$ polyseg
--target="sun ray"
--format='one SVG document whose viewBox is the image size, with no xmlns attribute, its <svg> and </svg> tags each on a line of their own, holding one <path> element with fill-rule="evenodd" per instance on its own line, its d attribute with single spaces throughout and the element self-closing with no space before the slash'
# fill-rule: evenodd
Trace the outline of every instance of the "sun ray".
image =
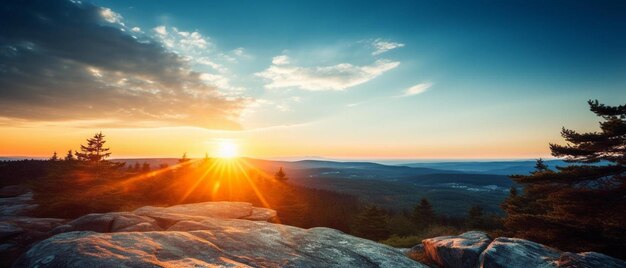
<svg viewBox="0 0 626 268">
<path fill-rule="evenodd" d="M 238 162 L 234 164 L 236 165 L 236 167 L 240 170 L 244 177 L 247 181 L 255 193 L 255 194 L 266 208 L 271 208 L 271 206 L 267 201 L 256 185 L 249 176 L 248 174 Z"/>
<path fill-rule="evenodd" d="M 199 185 L 203 182 L 204 182 L 207 177 L 211 171 L 212 170 L 217 166 L 217 162 L 213 162 L 210 167 L 208 167 L 200 177 L 196 181 L 181 197 L 179 202 L 183 202 L 186 198 L 188 198 L 191 193 L 196 190 Z"/>
</svg>

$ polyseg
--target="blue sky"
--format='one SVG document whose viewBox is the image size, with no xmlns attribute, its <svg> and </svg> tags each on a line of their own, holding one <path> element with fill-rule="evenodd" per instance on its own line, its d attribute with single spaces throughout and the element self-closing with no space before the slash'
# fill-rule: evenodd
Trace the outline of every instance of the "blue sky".
<svg viewBox="0 0 626 268">
<path fill-rule="evenodd" d="M 528 157 L 547 155 L 547 142 L 559 142 L 558 132 L 562 126 L 583 130 L 593 130 L 598 120 L 587 110 L 586 99 L 597 99 L 608 104 L 626 103 L 626 3 L 616 1 L 274 1 L 93 1 L 110 27 L 121 29 L 140 42 L 154 42 L 181 57 L 203 82 L 215 87 L 225 100 L 245 99 L 235 112 L 226 114 L 230 123 L 190 120 L 171 127 L 201 127 L 212 133 L 207 136 L 250 140 L 274 145 L 279 141 L 251 137 L 258 132 L 297 144 L 298 149 L 278 151 L 277 155 L 319 155 L 345 157 Z M 254 150 L 265 156 L 273 154 L 266 148 Z M 215 134 L 211 131 L 224 128 L 237 130 Z"/>
</svg>

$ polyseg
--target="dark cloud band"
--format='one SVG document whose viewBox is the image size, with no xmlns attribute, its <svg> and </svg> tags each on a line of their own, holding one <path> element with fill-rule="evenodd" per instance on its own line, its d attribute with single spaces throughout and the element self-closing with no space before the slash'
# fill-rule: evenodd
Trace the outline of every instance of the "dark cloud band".
<svg viewBox="0 0 626 268">
<path fill-rule="evenodd" d="M 122 25 L 108 21 L 102 15 L 102 8 L 90 4 L 59 0 L 25 1 L 4 1 L 0 9 L 0 87 L 0 117 L 32 121 L 51 121 L 103 119 L 122 122 L 126 125 L 190 125 L 208 128 L 229 129 L 238 128 L 236 120 L 246 101 L 242 99 L 225 98 L 216 88 L 204 84 L 197 73 L 191 70 L 180 56 L 167 50 L 159 43 L 146 37 L 137 38 L 121 29 Z"/>
</svg>

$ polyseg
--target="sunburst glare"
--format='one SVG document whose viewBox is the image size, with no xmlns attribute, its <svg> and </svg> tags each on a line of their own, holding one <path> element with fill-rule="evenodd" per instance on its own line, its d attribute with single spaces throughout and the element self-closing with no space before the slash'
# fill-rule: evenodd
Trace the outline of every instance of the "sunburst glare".
<svg viewBox="0 0 626 268">
<path fill-rule="evenodd" d="M 239 149 L 237 144 L 232 140 L 220 140 L 217 144 L 217 148 L 215 152 L 215 156 L 219 158 L 223 158 L 230 159 L 235 158 L 239 156 Z"/>
</svg>

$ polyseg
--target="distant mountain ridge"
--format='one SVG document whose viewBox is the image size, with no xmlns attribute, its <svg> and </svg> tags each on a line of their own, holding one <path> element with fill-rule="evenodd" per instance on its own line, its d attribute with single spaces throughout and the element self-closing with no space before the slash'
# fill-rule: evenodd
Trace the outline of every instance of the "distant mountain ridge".
<svg viewBox="0 0 626 268">
<path fill-rule="evenodd" d="M 532 160 L 522 160 L 520 161 L 489 161 L 485 162 L 477 161 L 470 161 L 466 162 L 462 161 L 454 162 L 426 162 L 402 164 L 400 166 L 451 170 L 459 172 L 472 173 L 502 175 L 526 175 L 533 171 L 536 161 Z M 549 168 L 554 169 L 558 166 L 566 166 L 572 164 L 561 160 L 545 160 L 544 162 Z"/>
</svg>

